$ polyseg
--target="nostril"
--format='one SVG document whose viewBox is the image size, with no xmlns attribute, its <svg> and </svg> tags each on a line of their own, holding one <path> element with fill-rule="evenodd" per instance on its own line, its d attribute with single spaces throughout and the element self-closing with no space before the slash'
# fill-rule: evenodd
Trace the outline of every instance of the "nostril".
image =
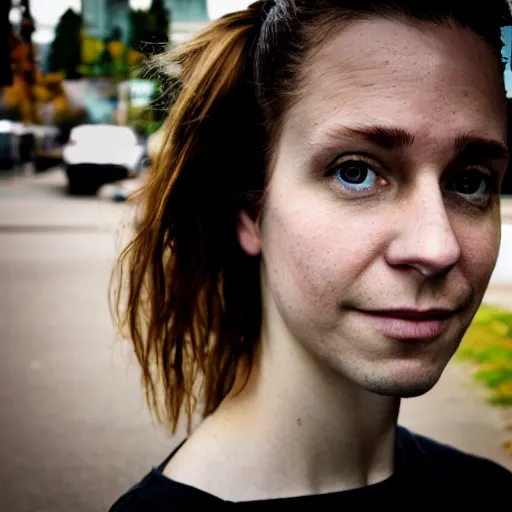
<svg viewBox="0 0 512 512">
<path fill-rule="evenodd" d="M 437 268 L 433 266 L 429 265 L 413 263 L 413 264 L 408 265 L 415 269 L 419 272 L 424 276 L 430 278 L 437 278 L 439 279 L 444 277 L 455 267 L 456 263 L 454 263 L 448 266 L 438 267 Z"/>
</svg>

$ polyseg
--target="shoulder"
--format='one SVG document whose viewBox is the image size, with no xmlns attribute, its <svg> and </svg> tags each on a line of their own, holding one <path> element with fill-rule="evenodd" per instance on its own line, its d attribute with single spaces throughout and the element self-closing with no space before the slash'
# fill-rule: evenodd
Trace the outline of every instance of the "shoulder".
<svg viewBox="0 0 512 512">
<path fill-rule="evenodd" d="M 171 479 L 164 475 L 163 470 L 169 461 L 182 445 L 182 443 L 157 467 L 153 468 L 142 480 L 131 488 L 112 505 L 108 512 L 155 512 L 162 511 L 168 512 L 190 510 L 192 506 L 215 508 L 226 503 L 214 496 L 198 489 Z"/>
<path fill-rule="evenodd" d="M 116 501 L 109 510 L 109 512 L 147 512 L 150 510 L 153 512 L 163 511 L 168 512 L 187 510 L 191 510 L 191 507 L 207 507 L 214 508 L 224 503 L 223 501 L 211 495 L 200 490 L 172 480 L 166 477 L 157 469 L 153 469 L 143 480 L 133 487 Z"/>
<path fill-rule="evenodd" d="M 402 469 L 407 474 L 425 478 L 429 481 L 437 481 L 440 486 L 474 492 L 506 494 L 512 487 L 512 472 L 500 465 L 485 458 L 469 454 L 447 445 L 411 432 L 403 427 L 399 427 L 397 433 L 397 451 Z"/>
</svg>

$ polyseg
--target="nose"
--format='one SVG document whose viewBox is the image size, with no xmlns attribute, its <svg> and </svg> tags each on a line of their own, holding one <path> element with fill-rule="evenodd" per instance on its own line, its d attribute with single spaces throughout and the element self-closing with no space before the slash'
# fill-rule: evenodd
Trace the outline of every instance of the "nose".
<svg viewBox="0 0 512 512">
<path fill-rule="evenodd" d="M 386 258 L 388 263 L 393 266 L 416 269 L 420 274 L 426 277 L 437 277 L 445 275 L 456 265 L 461 256 L 461 248 L 447 211 L 439 185 L 423 187 L 400 204 L 397 223 L 394 237 L 388 247 Z"/>
</svg>

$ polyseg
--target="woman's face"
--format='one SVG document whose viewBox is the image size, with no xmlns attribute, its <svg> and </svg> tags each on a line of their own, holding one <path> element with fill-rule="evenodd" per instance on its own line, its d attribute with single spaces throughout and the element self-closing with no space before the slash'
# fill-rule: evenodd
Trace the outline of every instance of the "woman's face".
<svg viewBox="0 0 512 512">
<path fill-rule="evenodd" d="M 271 344 L 286 336 L 306 348 L 309 354 L 361 387 L 381 394 L 410 396 L 426 392 L 437 381 L 478 308 L 495 264 L 500 240 L 499 188 L 506 166 L 506 123 L 502 81 L 496 60 L 488 45 L 467 29 L 449 26 L 424 25 L 420 28 L 397 21 L 376 19 L 352 24 L 318 50 L 305 69 L 300 99 L 288 112 L 280 138 L 261 229 L 251 236 L 241 228 L 240 241 L 249 253 L 261 244 L 264 322 Z"/>
</svg>

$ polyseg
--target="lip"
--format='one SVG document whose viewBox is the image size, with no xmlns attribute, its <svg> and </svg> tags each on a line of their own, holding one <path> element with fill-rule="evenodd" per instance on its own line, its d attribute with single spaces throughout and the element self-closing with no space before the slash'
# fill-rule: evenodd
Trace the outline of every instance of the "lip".
<svg viewBox="0 0 512 512">
<path fill-rule="evenodd" d="M 455 310 L 441 309 L 420 310 L 410 309 L 397 309 L 393 310 L 381 310 L 373 311 L 357 310 L 372 322 L 378 330 L 388 337 L 399 340 L 433 340 L 439 337 L 447 328 L 450 322 L 450 318 L 457 312 Z"/>
</svg>

